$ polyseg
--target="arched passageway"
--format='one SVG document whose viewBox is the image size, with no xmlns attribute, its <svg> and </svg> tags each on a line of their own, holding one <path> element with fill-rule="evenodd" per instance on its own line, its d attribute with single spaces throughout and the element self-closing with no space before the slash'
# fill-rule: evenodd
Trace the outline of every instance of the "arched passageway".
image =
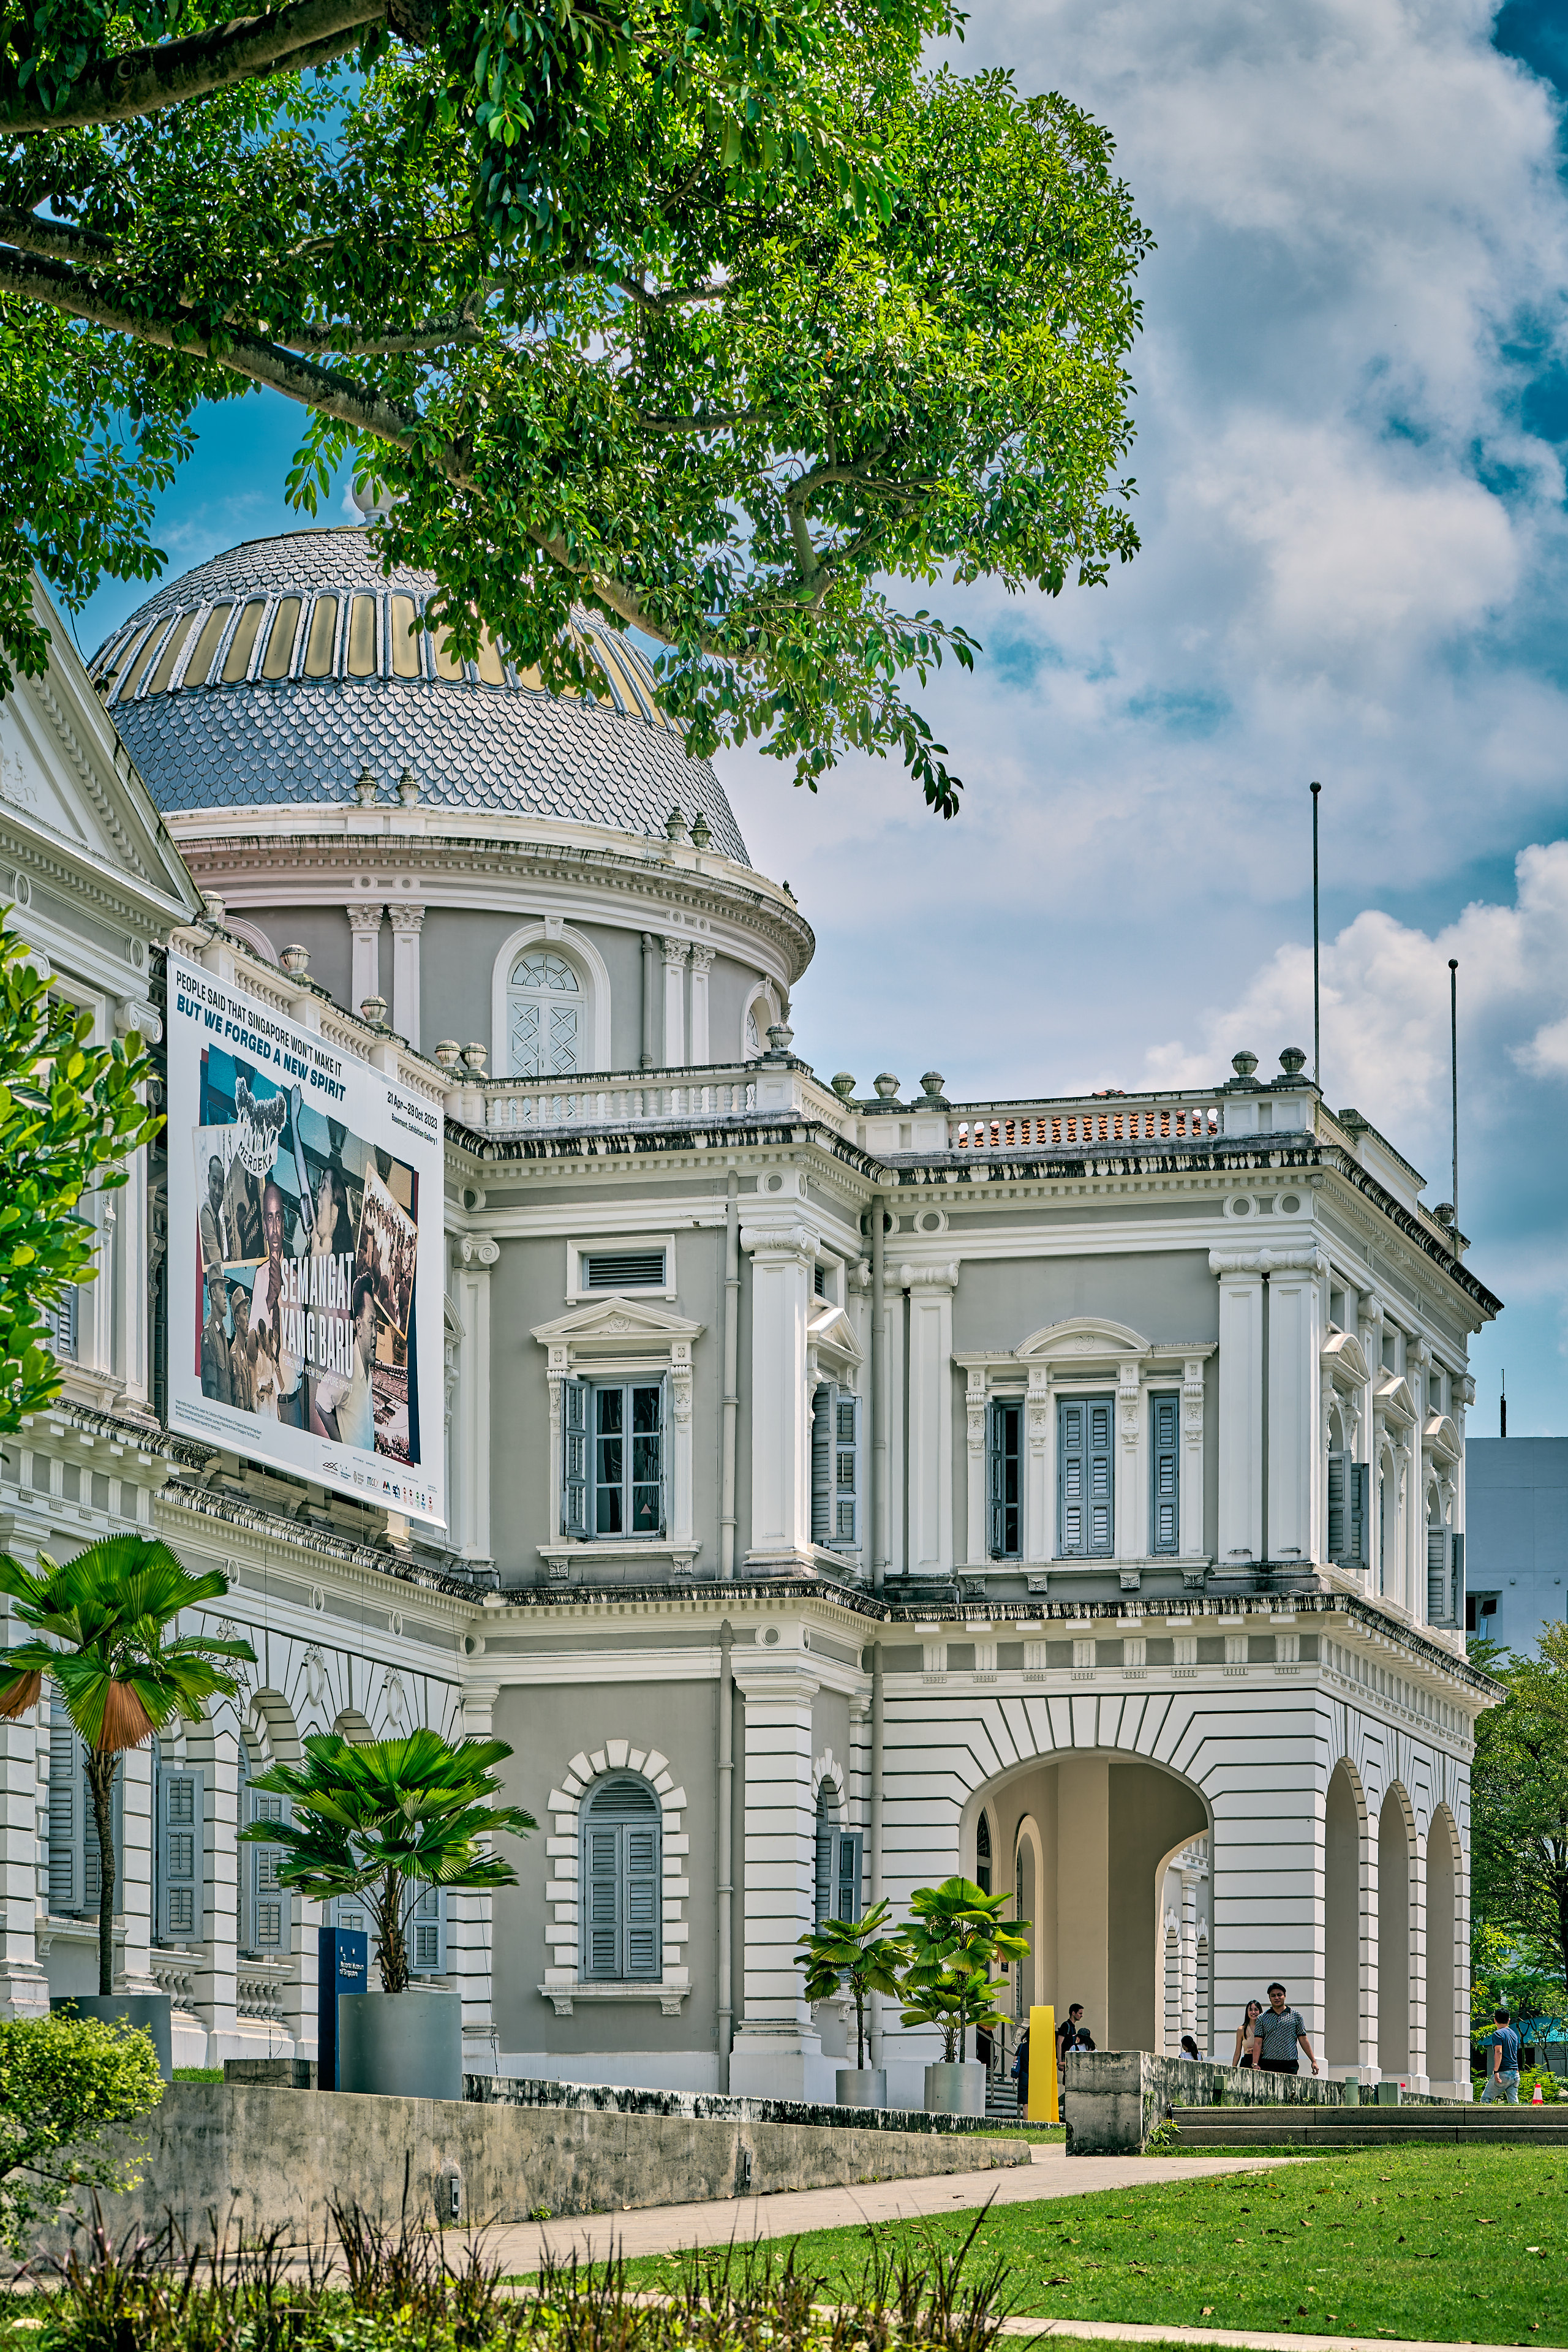
<svg viewBox="0 0 1568 2352">
<path fill-rule="evenodd" d="M 1384 2078 L 1407 2076 L 1410 2058 L 1410 1972 L 1409 1964 L 1413 1834 L 1404 1790 L 1396 1783 L 1386 1791 L 1380 1811 L 1378 1831 L 1379 1878 L 1378 2064 Z"/>
<path fill-rule="evenodd" d="M 994 1853 L 1026 1854 L 1023 1881 L 1032 1953 L 1026 1981 L 1034 2000 L 1054 2004 L 1059 2016 L 1073 2000 L 1084 2004 L 1086 2022 L 1099 2048 L 1158 2050 L 1163 2046 L 1164 1969 L 1161 1885 L 1165 1861 L 1175 1850 L 1209 1832 L 1208 1808 L 1195 1788 L 1155 1765 L 1100 1751 L 1074 1751 L 1039 1760 L 973 1793 L 966 1815 L 966 1844 L 972 1852 L 980 1816 L 985 1813 Z M 1210 2028 L 1206 2015 L 1197 2028 L 1206 2048 Z"/>
<path fill-rule="evenodd" d="M 1342 1759 L 1329 1781 L 1325 1818 L 1325 2063 L 1331 2068 L 1354 2068 L 1361 2063 L 1361 1976 L 1363 1811 L 1359 1791 L 1349 1766 Z"/>
<path fill-rule="evenodd" d="M 1439 1806 L 1433 1816 L 1427 1837 L 1426 1903 L 1426 2000 L 1427 2076 L 1432 2083 L 1452 2083 L 1459 2077 L 1456 2042 L 1458 1841 L 1456 1824 L 1447 1807 Z"/>
</svg>

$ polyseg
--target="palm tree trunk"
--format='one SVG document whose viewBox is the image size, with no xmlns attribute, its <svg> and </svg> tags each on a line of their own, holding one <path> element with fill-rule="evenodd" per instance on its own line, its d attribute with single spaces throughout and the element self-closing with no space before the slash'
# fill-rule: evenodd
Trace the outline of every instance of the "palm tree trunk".
<svg viewBox="0 0 1568 2352">
<path fill-rule="evenodd" d="M 85 1767 L 92 1796 L 100 1853 L 99 1965 L 100 1996 L 107 1997 L 113 1993 L 114 1959 L 113 1927 L 116 1858 L 113 1836 L 112 1790 L 119 1759 L 117 1755 L 103 1755 L 89 1748 Z"/>
<path fill-rule="evenodd" d="M 374 1903 L 376 1924 L 376 1956 L 381 1973 L 383 1991 L 400 1994 L 406 1990 L 409 1976 L 406 1943 L 403 1929 L 404 1883 L 395 1872 L 387 1871 Z"/>
</svg>

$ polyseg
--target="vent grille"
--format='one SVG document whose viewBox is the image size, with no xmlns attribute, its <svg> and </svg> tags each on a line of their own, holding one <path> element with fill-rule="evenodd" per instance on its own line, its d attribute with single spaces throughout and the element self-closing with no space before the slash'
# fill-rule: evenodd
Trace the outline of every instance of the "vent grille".
<svg viewBox="0 0 1568 2352">
<path fill-rule="evenodd" d="M 639 1251 L 584 1252 L 583 1258 L 584 1288 L 588 1291 L 617 1291 L 637 1288 L 664 1288 L 666 1281 L 666 1254 L 662 1249 Z"/>
</svg>

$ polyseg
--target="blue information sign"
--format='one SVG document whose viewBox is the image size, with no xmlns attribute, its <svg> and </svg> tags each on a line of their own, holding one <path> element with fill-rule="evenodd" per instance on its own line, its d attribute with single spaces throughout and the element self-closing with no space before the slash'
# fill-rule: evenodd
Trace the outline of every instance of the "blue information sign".
<svg viewBox="0 0 1568 2352">
<path fill-rule="evenodd" d="M 365 1931 L 323 1926 L 319 1931 L 318 2086 L 323 2090 L 338 2089 L 338 1996 L 363 1993 L 368 1989 L 368 1944 Z"/>
</svg>

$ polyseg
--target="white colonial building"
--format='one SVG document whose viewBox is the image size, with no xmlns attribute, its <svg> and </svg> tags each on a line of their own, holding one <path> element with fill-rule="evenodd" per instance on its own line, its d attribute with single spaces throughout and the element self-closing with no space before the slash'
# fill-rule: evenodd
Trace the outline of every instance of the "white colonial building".
<svg viewBox="0 0 1568 2352">
<path fill-rule="evenodd" d="M 1215 1087 L 1169 1095 L 950 1103 L 941 1076 L 823 1082 L 792 1055 L 787 1007 L 814 945 L 791 893 L 752 869 L 719 781 L 658 718 L 641 656 L 597 621 L 583 625 L 602 691 L 554 698 L 489 645 L 467 666 L 416 626 L 431 582 L 379 570 L 352 530 L 247 545 L 163 589 L 81 673 L 57 627 L 54 670 L 0 708 L 13 918 L 110 1025 L 158 1004 L 163 942 L 445 1106 L 447 1527 L 436 1530 L 168 1433 L 163 1400 L 158 1154 L 118 1202 L 99 1284 L 61 1337 L 67 1395 L 7 1446 L 0 1495 L 13 1549 L 61 1549 L 127 1522 L 160 1529 L 193 1568 L 228 1567 L 227 1618 L 258 1651 L 242 1703 L 127 1768 L 124 1978 L 173 1990 L 187 2057 L 314 2047 L 316 1916 L 272 1884 L 268 1849 L 234 1844 L 252 1774 L 313 1728 L 492 1730 L 512 1743 L 508 1792 L 537 1818 L 514 1891 L 432 1906 L 418 1936 L 421 1969 L 461 1988 L 473 2063 L 530 2076 L 828 2095 L 849 2021 L 803 2001 L 795 1941 L 813 1918 L 963 1871 L 1015 1892 L 1033 1945 L 1004 2002 L 1081 2000 L 1099 2046 L 1228 2050 L 1246 1999 L 1282 1977 L 1335 2070 L 1467 2084 L 1469 1758 L 1491 1685 L 1467 1664 L 1462 1623 L 1467 1343 L 1499 1304 L 1468 1269 L 1450 1215 L 1365 1117 L 1329 1110 L 1289 1048 L 1268 1078 L 1247 1053 Z M 14 2011 L 91 1981 L 91 1870 L 69 1732 L 45 1720 L 5 1727 L 5 1989 Z M 877 2028 L 895 2097 L 917 2097 L 923 2045 L 887 2013 Z M 203 1822 L 195 1847 L 171 1832 L 180 1805 Z"/>
</svg>

